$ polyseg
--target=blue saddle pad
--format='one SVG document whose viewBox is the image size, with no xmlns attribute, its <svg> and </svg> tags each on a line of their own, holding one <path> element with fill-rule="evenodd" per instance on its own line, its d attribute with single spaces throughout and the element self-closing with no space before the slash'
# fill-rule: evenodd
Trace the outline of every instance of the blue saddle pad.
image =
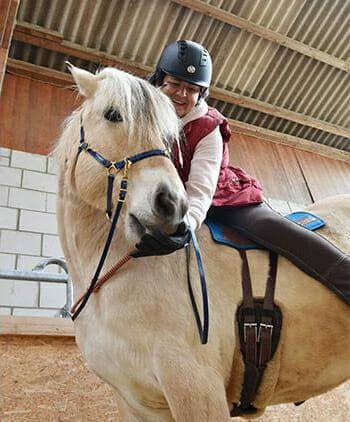
<svg viewBox="0 0 350 422">
<path fill-rule="evenodd" d="M 247 250 L 252 249 L 265 249 L 264 247 L 259 245 L 239 234 L 230 228 L 208 217 L 205 221 L 209 228 L 214 241 L 230 246 L 236 249 L 243 249 Z M 322 227 L 326 224 L 321 218 L 311 213 L 304 211 L 299 211 L 286 215 L 285 217 L 294 222 L 312 231 Z"/>
</svg>

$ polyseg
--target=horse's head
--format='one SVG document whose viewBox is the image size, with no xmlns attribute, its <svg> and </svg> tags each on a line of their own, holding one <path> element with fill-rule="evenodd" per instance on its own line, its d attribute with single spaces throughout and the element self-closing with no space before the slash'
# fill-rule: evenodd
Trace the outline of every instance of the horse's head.
<svg viewBox="0 0 350 422">
<path fill-rule="evenodd" d="M 65 167 L 64 178 L 65 188 L 72 191 L 82 202 L 105 213 L 106 207 L 107 183 L 108 170 L 84 150 L 77 156 L 79 144 L 81 124 L 84 128 L 85 140 L 89 147 L 111 162 L 122 160 L 148 150 L 170 148 L 178 135 L 179 123 L 171 102 L 162 92 L 145 81 L 114 68 L 106 68 L 95 75 L 70 65 L 70 70 L 81 94 L 86 98 L 82 106 L 68 118 L 57 150 L 61 166 Z M 166 156 L 157 155 L 133 163 L 128 172 L 129 181 L 127 197 L 122 212 L 126 237 L 132 242 L 138 241 L 145 232 L 156 228 L 166 232 L 174 232 L 187 210 L 187 202 L 185 190 L 173 164 Z M 113 203 L 115 207 L 123 171 L 115 175 Z"/>
</svg>

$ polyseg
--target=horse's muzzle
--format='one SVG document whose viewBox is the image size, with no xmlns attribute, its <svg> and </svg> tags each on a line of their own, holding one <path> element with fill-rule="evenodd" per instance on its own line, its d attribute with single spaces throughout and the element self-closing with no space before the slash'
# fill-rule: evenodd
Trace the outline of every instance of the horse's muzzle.
<svg viewBox="0 0 350 422">
<path fill-rule="evenodd" d="M 153 199 L 153 211 L 155 215 L 160 217 L 165 222 L 169 224 L 179 224 L 183 219 L 188 209 L 188 204 L 186 198 L 179 195 L 173 190 L 165 183 L 161 182 L 155 191 Z"/>
</svg>

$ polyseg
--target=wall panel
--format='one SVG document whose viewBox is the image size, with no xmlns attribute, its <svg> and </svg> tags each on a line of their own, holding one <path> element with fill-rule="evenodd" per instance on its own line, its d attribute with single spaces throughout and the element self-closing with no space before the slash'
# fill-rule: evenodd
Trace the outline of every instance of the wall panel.
<svg viewBox="0 0 350 422">
<path fill-rule="evenodd" d="M 266 197 L 277 198 L 301 204 L 307 204 L 312 202 L 312 197 L 316 200 L 335 194 L 350 193 L 350 165 L 346 163 L 259 139 L 245 135 L 234 133 L 230 147 L 232 164 L 243 168 L 263 183 Z M 0 105 L 0 146 L 33 153 L 46 154 L 51 151 L 60 132 L 63 120 L 76 108 L 80 105 L 81 100 L 74 91 L 36 81 L 20 76 L 6 74 Z"/>
<path fill-rule="evenodd" d="M 310 191 L 315 202 L 329 196 L 350 193 L 350 166 L 348 163 L 319 156 L 315 160 L 315 155 L 309 152 L 299 151 L 296 150 L 295 153 L 299 161 Z"/>
<path fill-rule="evenodd" d="M 252 175 L 262 182 L 264 189 L 265 196 L 276 198 L 280 198 L 285 200 L 303 204 L 307 204 L 311 202 L 311 198 L 308 192 L 305 181 L 299 167 L 295 151 L 293 148 L 275 144 L 245 135 L 233 133 L 230 150 L 231 154 L 231 162 L 245 169 Z"/>
<path fill-rule="evenodd" d="M 23 77 L 7 74 L 4 83 L 3 90 L 0 102 L 0 145 L 9 148 L 29 152 L 43 154 L 49 153 L 52 149 L 56 140 L 59 135 L 62 122 L 80 103 L 75 92 L 66 88 L 62 88 L 36 81 Z"/>
</svg>

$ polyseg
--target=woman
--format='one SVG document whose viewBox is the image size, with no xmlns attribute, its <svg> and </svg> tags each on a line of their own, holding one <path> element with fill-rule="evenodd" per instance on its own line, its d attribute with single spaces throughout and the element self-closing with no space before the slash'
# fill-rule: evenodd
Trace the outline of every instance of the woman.
<svg viewBox="0 0 350 422">
<path fill-rule="evenodd" d="M 183 126 L 183 136 L 174 149 L 174 162 L 180 176 L 185 185 L 189 200 L 188 223 L 195 231 L 200 227 L 207 214 L 244 235 L 259 244 L 286 257 L 301 269 L 333 290 L 341 299 L 350 305 L 350 258 L 341 251 L 320 236 L 288 220 L 272 210 L 262 202 L 262 187 L 257 181 L 246 174 L 243 170 L 229 166 L 228 143 L 231 135 L 227 120 L 216 109 L 208 107 L 205 101 L 211 81 L 212 65 L 209 53 L 200 45 L 191 41 L 178 41 L 167 46 L 162 53 L 154 73 L 150 76 L 149 81 L 170 97 Z M 184 245 L 188 239 L 188 232 L 167 237 L 158 233 L 153 236 L 146 235 L 137 246 L 140 256 L 170 253 Z"/>
</svg>

